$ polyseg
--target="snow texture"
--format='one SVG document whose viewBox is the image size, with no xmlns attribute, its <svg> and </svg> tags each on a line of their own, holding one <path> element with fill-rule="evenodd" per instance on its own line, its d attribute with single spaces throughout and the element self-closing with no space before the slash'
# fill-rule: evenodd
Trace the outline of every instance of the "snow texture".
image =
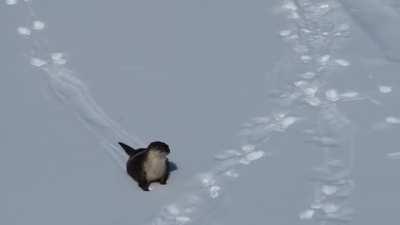
<svg viewBox="0 0 400 225">
<path fill-rule="evenodd" d="M 35 9 L 47 5 L 40 1 L 5 0 L 2 9 L 2 21 L 16 20 L 16 24 L 1 22 L 3 30 L 20 38 L 5 38 L 2 43 L 20 46 L 29 63 L 21 59 L 8 59 L 3 62 L 4 76 L 1 81 L 4 101 L 3 136 L 11 139 L 2 143 L 1 172 L 5 184 L 1 194 L 7 204 L 1 207 L 0 224 L 138 224 L 161 225 L 206 224 L 292 224 L 301 223 L 326 225 L 396 223 L 399 197 L 395 193 L 399 190 L 398 173 L 400 154 L 397 149 L 400 124 L 397 89 L 399 85 L 400 39 L 400 6 L 396 1 L 364 0 L 286 0 L 237 2 L 225 1 L 168 2 L 156 1 L 158 5 L 141 2 L 114 4 L 97 2 L 99 11 L 87 18 L 84 7 L 91 13 L 94 4 L 74 1 L 49 5 L 41 16 Z M 141 192 L 125 173 L 126 154 L 118 147 L 118 141 L 128 143 L 135 147 L 148 145 L 148 141 L 161 138 L 173 143 L 170 158 L 177 166 L 166 186 L 152 185 L 150 193 Z M 59 32 L 65 40 L 65 50 L 53 46 L 52 32 Z M 46 87 L 44 96 L 35 95 L 37 82 L 41 80 Z M 104 149 L 113 161 L 102 160 L 100 148 Z M 65 7 L 71 7 L 63 19 L 59 15 Z M 8 48 L 3 57 L 16 53 L 14 48 Z M 82 34 L 76 34 L 75 26 L 82 26 Z M 76 116 L 77 121 L 69 120 L 69 112 Z M 147 72 L 152 67 L 163 72 Z M 72 54 L 81 61 L 74 64 Z M 113 10 L 118 13 L 104 19 Z M 40 101 L 49 97 L 58 101 Z"/>
</svg>

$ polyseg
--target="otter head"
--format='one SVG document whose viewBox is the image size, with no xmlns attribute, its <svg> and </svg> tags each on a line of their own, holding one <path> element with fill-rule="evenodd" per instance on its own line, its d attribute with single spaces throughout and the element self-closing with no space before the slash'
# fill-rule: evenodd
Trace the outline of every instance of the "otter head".
<svg viewBox="0 0 400 225">
<path fill-rule="evenodd" d="M 170 149 L 168 145 L 166 143 L 158 141 L 157 141 L 150 143 L 147 149 L 150 151 L 158 151 L 156 152 L 162 153 L 166 155 L 168 155 L 170 153 Z"/>
</svg>

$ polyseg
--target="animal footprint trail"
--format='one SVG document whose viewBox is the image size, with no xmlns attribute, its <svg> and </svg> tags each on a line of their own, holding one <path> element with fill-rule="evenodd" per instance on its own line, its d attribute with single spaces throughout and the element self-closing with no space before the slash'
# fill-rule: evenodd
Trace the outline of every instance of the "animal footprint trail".
<svg viewBox="0 0 400 225">
<path fill-rule="evenodd" d="M 222 192 L 227 178 L 238 178 L 237 170 L 239 165 L 246 165 L 267 153 L 255 150 L 266 143 L 277 134 L 282 134 L 295 124 L 302 121 L 314 121 L 315 119 L 304 113 L 303 109 L 306 105 L 316 112 L 311 115 L 318 115 L 316 128 L 309 132 L 311 143 L 316 149 L 322 151 L 325 158 L 321 165 L 315 168 L 314 174 L 310 178 L 314 183 L 313 200 L 309 207 L 299 215 L 300 219 L 313 219 L 321 224 L 339 224 L 350 221 L 353 210 L 348 201 L 354 187 L 354 183 L 351 177 L 354 156 L 353 141 L 353 125 L 338 108 L 336 103 L 342 101 L 364 100 L 358 93 L 349 91 L 342 93 L 326 89 L 331 68 L 351 66 L 350 61 L 337 57 L 332 57 L 330 47 L 337 44 L 336 40 L 348 35 L 348 26 L 343 22 L 337 27 L 325 20 L 321 20 L 321 25 L 312 20 L 330 13 L 333 7 L 325 1 L 318 1 L 318 4 L 310 1 L 284 1 L 283 8 L 290 12 L 289 18 L 295 21 L 292 29 L 285 29 L 279 33 L 284 40 L 292 44 L 294 50 L 303 66 L 304 71 L 301 77 L 297 76 L 299 68 L 295 66 L 287 66 L 297 61 L 289 52 L 278 64 L 271 74 L 271 80 L 275 78 L 273 83 L 280 85 L 278 90 L 272 92 L 271 99 L 278 105 L 272 106 L 273 113 L 266 116 L 257 117 L 246 123 L 240 133 L 246 143 L 240 150 L 232 149 L 224 151 L 214 157 L 219 161 L 216 167 L 193 181 L 194 187 L 182 198 L 164 208 L 157 218 L 150 224 L 181 224 L 194 223 L 195 219 L 215 206 L 208 205 L 204 198 L 215 198 L 217 192 Z M 323 38 L 331 34 L 334 38 Z"/>
<path fill-rule="evenodd" d="M 315 220 L 330 224 L 341 224 L 340 220 L 350 222 L 354 212 L 348 200 L 354 188 L 354 183 L 351 174 L 353 168 L 354 158 L 354 148 L 353 144 L 354 130 L 352 123 L 338 111 L 336 107 L 326 109 L 321 111 L 320 123 L 330 124 L 329 127 L 320 126 L 318 132 L 311 135 L 316 142 L 312 143 L 316 151 L 323 150 L 324 158 L 322 164 L 314 168 L 314 175 L 310 178 L 314 183 L 314 197 L 312 202 L 309 207 L 305 212 L 312 212 Z M 301 219 L 311 219 L 304 217 L 303 213 L 299 214 Z"/>
<path fill-rule="evenodd" d="M 237 149 L 230 149 L 222 151 L 214 156 L 217 161 L 216 166 L 205 172 L 199 174 L 186 184 L 187 188 L 184 194 L 175 201 L 165 206 L 149 224 L 154 225 L 172 225 L 195 224 L 202 224 L 202 220 L 205 216 L 209 217 L 210 213 L 219 205 L 224 197 L 224 190 L 229 184 L 240 176 L 238 172 L 241 168 L 245 167 L 263 158 L 271 156 L 269 152 L 262 150 L 265 145 L 274 134 L 282 134 L 302 119 L 283 113 L 271 114 L 270 118 L 257 118 L 246 124 L 240 135 L 243 144 Z"/>
<path fill-rule="evenodd" d="M 202 224 L 202 220 L 205 216 L 209 217 L 212 213 L 219 205 L 224 197 L 224 189 L 230 181 L 231 182 L 239 176 L 237 170 L 240 165 L 248 165 L 268 155 L 264 151 L 256 149 L 256 146 L 248 144 L 242 146 L 241 150 L 226 150 L 215 156 L 218 161 L 220 161 L 216 166 L 206 172 L 200 173 L 194 177 L 191 181 L 185 184 L 186 188 L 185 193 L 176 200 L 169 204 L 163 207 L 161 211 L 147 224 L 156 225 L 172 225 L 195 224 Z"/>
<path fill-rule="evenodd" d="M 31 43 L 31 48 L 29 56 L 29 60 L 31 65 L 42 70 L 52 91 L 59 101 L 69 109 L 75 113 L 84 126 L 94 134 L 98 138 L 100 143 L 123 170 L 125 169 L 126 156 L 121 151 L 117 145 L 118 141 L 123 141 L 138 145 L 144 145 L 143 141 L 135 135 L 131 135 L 127 132 L 107 115 L 104 111 L 96 102 L 92 96 L 89 89 L 83 81 L 78 78 L 78 74 L 66 66 L 67 61 L 63 53 L 59 52 L 51 52 L 47 50 L 48 46 L 45 45 L 46 41 L 42 33 L 47 27 L 45 22 L 37 19 L 30 1 L 25 1 L 20 4 L 25 4 L 30 15 L 30 26 L 21 26 L 16 29 L 17 33 Z M 8 1 L 7 4 L 11 6 L 20 3 L 17 1 Z"/>
<path fill-rule="evenodd" d="M 239 177 L 239 170 L 263 158 L 271 156 L 268 152 L 261 150 L 272 136 L 277 133 L 281 134 L 302 119 L 282 113 L 277 113 L 267 118 L 257 118 L 245 124 L 244 128 L 239 135 L 242 139 L 242 144 L 239 149 L 230 149 L 222 151 L 215 155 L 216 165 L 209 170 L 198 174 L 191 181 L 185 184 L 187 187 L 185 193 L 176 200 L 169 204 L 163 207 L 161 211 L 147 224 L 156 225 L 172 225 L 195 224 L 202 224 L 203 217 L 209 217 L 213 210 L 217 208 L 225 196 L 224 191 L 225 187 Z"/>
<path fill-rule="evenodd" d="M 325 89 L 330 85 L 327 78 L 334 79 L 331 74 L 339 69 L 345 73 L 347 68 L 352 66 L 352 62 L 339 56 L 333 57 L 333 50 L 340 48 L 340 43 L 351 34 L 350 26 L 345 22 L 351 20 L 344 14 L 340 16 L 340 12 L 347 12 L 362 26 L 382 50 L 388 61 L 398 61 L 397 45 L 392 41 L 399 39 L 391 38 L 399 35 L 389 28 L 400 18 L 390 9 L 379 6 L 377 1 L 312 1 L 293 0 L 295 1 L 285 1 L 284 6 L 288 11 L 288 17 L 293 22 L 292 29 L 285 28 L 279 35 L 292 46 L 294 52 L 298 53 L 298 57 L 308 71 L 303 73 L 300 81 L 295 81 L 294 86 L 300 87 L 302 93 L 292 94 L 285 94 L 291 98 L 288 102 L 293 103 L 299 100 L 305 102 L 319 110 L 319 125 L 314 132 L 310 134 L 310 142 L 316 150 L 324 151 L 324 161 L 315 168 L 315 174 L 310 178 L 314 183 L 314 195 L 310 205 L 298 215 L 301 220 L 313 220 L 325 225 L 346 224 L 351 222 L 354 212 L 349 199 L 354 189 L 355 184 L 352 178 L 352 172 L 355 154 L 353 145 L 355 125 L 340 110 L 338 104 L 345 101 L 367 100 L 377 105 L 382 104 L 369 96 L 353 90 L 340 93 L 336 88 Z M 389 115 L 376 125 L 375 129 L 385 129 L 400 124 L 399 119 L 395 116 Z M 393 87 L 386 85 L 378 85 L 378 91 L 382 94 L 388 95 L 393 91 Z M 372 11 L 387 24 L 384 27 L 375 22 L 377 17 L 370 15 Z M 399 159 L 399 152 L 387 153 L 387 159 Z M 331 8 L 331 13 L 325 14 L 327 8 Z M 325 42 L 324 46 L 318 45 Z M 383 38 L 382 34 L 388 35 Z"/>
<path fill-rule="evenodd" d="M 294 0 L 292 1 L 283 1 L 282 7 L 286 14 L 291 28 L 283 30 L 285 35 L 280 34 L 281 38 L 290 45 L 297 58 L 296 62 L 303 65 L 304 71 L 298 76 L 289 77 L 285 79 L 292 84 L 288 92 L 282 92 L 277 98 L 282 106 L 286 106 L 288 111 L 298 109 L 297 105 L 305 105 L 317 113 L 311 114 L 317 117 L 312 119 L 316 122 L 315 128 L 307 131 L 309 138 L 305 141 L 311 144 L 315 151 L 321 151 L 324 158 L 321 165 L 314 167 L 314 173 L 309 179 L 314 182 L 312 203 L 298 215 L 301 220 L 313 220 L 321 224 L 343 224 L 351 221 L 353 210 L 350 205 L 349 198 L 354 187 L 354 183 L 351 176 L 354 160 L 354 125 L 337 106 L 340 101 L 371 100 L 368 96 L 362 96 L 356 91 L 340 93 L 334 88 L 330 87 L 329 81 L 332 77 L 333 72 L 339 69 L 343 70 L 347 67 L 351 66 L 351 62 L 333 54 L 333 50 L 339 48 L 341 43 L 348 37 L 350 30 L 346 22 L 348 18 L 342 14 L 341 6 L 334 1 L 324 0 L 318 1 Z M 289 71 L 288 75 L 295 73 L 300 71 Z M 282 59 L 287 62 L 293 59 Z M 305 114 L 304 119 L 309 119 Z"/>
</svg>

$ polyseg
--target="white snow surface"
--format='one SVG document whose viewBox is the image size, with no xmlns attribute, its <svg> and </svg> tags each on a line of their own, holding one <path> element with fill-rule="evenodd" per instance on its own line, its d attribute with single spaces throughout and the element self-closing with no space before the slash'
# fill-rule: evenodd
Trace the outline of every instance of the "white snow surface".
<svg viewBox="0 0 400 225">
<path fill-rule="evenodd" d="M 394 0 L 349 0 L 195 1 L 127 1 L 123 2 L 73 1 L 31 1 L 3 0 L 0 9 L 0 25 L 2 29 L 2 72 L 0 78 L 1 117 L 0 168 L 2 180 L 0 191 L 0 224 L 114 225 L 253 224 L 317 224 L 324 225 L 397 223 L 400 197 L 399 160 L 400 109 L 398 92 L 400 67 L 400 4 Z M 125 172 L 126 156 L 117 143 L 124 142 L 135 147 L 143 147 L 153 140 L 167 141 L 172 151 L 168 158 L 177 165 L 166 185 L 152 184 L 150 192 L 143 192 Z"/>
</svg>

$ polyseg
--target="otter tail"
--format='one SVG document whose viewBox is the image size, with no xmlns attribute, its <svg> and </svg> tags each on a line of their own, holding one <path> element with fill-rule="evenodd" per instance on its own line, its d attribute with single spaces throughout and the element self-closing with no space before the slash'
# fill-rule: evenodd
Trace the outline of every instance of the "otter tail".
<svg viewBox="0 0 400 225">
<path fill-rule="evenodd" d="M 128 154 L 129 156 L 133 156 L 137 154 L 140 151 L 136 150 L 128 145 L 121 142 L 117 143 L 123 148 L 127 155 Z"/>
</svg>

